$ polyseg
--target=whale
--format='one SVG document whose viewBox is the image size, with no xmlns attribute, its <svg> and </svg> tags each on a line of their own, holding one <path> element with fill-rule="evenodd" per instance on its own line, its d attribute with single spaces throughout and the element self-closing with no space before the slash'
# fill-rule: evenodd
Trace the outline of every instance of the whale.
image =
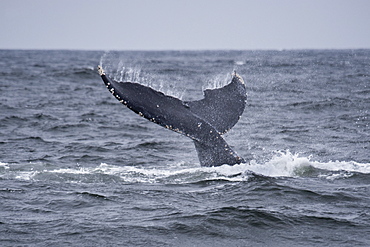
<svg viewBox="0 0 370 247">
<path fill-rule="evenodd" d="M 222 135 L 226 133 L 238 122 L 244 111 L 247 99 L 246 86 L 241 76 L 234 71 L 230 82 L 223 87 L 214 89 L 207 89 L 203 92 L 204 98 L 193 101 L 183 101 L 175 97 L 168 95 L 136 82 L 128 82 L 117 81 L 112 78 L 103 70 L 102 66 L 98 66 L 98 72 L 110 93 L 121 103 L 140 116 L 167 129 L 171 130 L 189 138 L 194 142 L 198 157 L 201 166 L 206 167 L 213 167 L 225 165 L 233 165 L 247 162 L 234 151 L 224 139 Z"/>
</svg>

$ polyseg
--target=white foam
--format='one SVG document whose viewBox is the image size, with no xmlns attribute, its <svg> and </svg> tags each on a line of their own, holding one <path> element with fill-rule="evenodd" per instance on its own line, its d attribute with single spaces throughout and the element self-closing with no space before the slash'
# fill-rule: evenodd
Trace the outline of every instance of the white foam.
<svg viewBox="0 0 370 247">
<path fill-rule="evenodd" d="M 7 163 L 0 162 L 0 167 L 3 167 L 5 169 L 9 169 L 9 164 Z"/>
<path fill-rule="evenodd" d="M 238 60 L 240 61 L 234 61 L 234 64 L 239 66 L 244 65 L 245 65 L 245 61 L 244 61 Z"/>
<path fill-rule="evenodd" d="M 95 170 L 105 173 L 103 174 L 118 175 L 125 181 L 130 182 L 145 182 L 154 183 L 158 182 L 171 183 L 189 183 L 207 180 L 220 179 L 232 181 L 240 181 L 245 178 L 239 177 L 231 177 L 246 171 L 246 165 L 230 166 L 226 165 L 219 167 L 195 167 L 185 168 L 180 164 L 169 166 L 170 167 L 153 168 L 125 166 L 122 167 L 110 165 L 103 163 Z"/>
<path fill-rule="evenodd" d="M 34 171 L 19 171 L 21 172 L 17 172 L 15 176 L 15 179 L 20 180 L 24 180 L 28 181 L 33 179 L 36 174 L 38 174 L 38 172 Z"/>
<path fill-rule="evenodd" d="M 311 157 L 300 157 L 299 153 L 293 154 L 288 150 L 284 152 L 278 152 L 273 156 L 271 160 L 263 164 L 260 164 L 255 161 L 251 162 L 249 169 L 255 173 L 271 177 L 295 177 L 300 176 L 311 171 L 315 168 L 335 172 L 341 171 L 350 172 L 354 172 L 368 174 L 370 173 L 370 163 L 360 163 L 353 161 L 333 161 L 325 162 L 311 161 Z M 341 177 L 348 177 L 348 172 L 347 174 Z M 327 176 L 334 176 L 331 174 Z"/>
<path fill-rule="evenodd" d="M 58 178 L 63 178 L 63 181 L 78 182 L 82 181 L 93 182 L 105 178 L 114 180 L 118 179 L 122 182 L 133 183 L 153 183 L 176 184 L 192 183 L 215 180 L 221 180 L 237 182 L 240 181 L 247 181 L 253 176 L 252 173 L 270 177 L 286 177 L 315 176 L 321 178 L 326 178 L 331 180 L 350 177 L 355 173 L 370 174 L 370 163 L 360 163 L 353 161 L 335 161 L 325 162 L 311 161 L 311 157 L 302 157 L 298 154 L 292 154 L 289 150 L 284 152 L 278 152 L 268 161 L 261 164 L 256 161 L 251 161 L 250 164 L 240 164 L 232 166 L 226 165 L 218 167 L 200 167 L 196 164 L 192 165 L 186 164 L 182 162 L 174 164 L 163 164 L 159 167 L 127 166 L 119 166 L 102 163 L 98 166 L 92 167 L 84 167 L 53 169 L 30 169 L 26 171 L 17 169 L 6 163 L 0 162 L 0 168 L 3 167 L 1 177 L 13 178 L 21 180 L 42 179 L 52 179 L 56 176 L 47 176 L 47 174 L 56 174 Z M 77 176 L 68 176 L 72 174 Z"/>
<path fill-rule="evenodd" d="M 297 176 L 300 170 L 311 167 L 310 159 L 306 157 L 299 157 L 299 154 L 293 154 L 288 151 L 284 152 L 277 152 L 277 154 L 273 156 L 271 160 L 263 164 L 260 164 L 255 161 L 251 162 L 249 169 L 255 173 L 271 177 L 280 177 L 287 176 L 285 177 Z"/>
<path fill-rule="evenodd" d="M 46 170 L 43 172 L 53 173 L 70 174 L 92 174 L 93 170 L 90 168 L 86 168 L 80 167 L 82 168 L 77 168 L 75 169 L 71 168 L 67 168 L 52 170 Z"/>
<path fill-rule="evenodd" d="M 370 174 L 370 163 L 360 163 L 353 161 L 347 161 L 349 162 L 343 161 L 330 161 L 326 163 L 316 162 L 311 162 L 313 166 L 317 168 L 322 169 L 333 171 L 342 171 L 355 172 L 367 174 Z"/>
<path fill-rule="evenodd" d="M 88 168 L 70 168 L 51 170 L 47 171 L 47 173 L 58 174 L 70 174 L 83 175 L 100 174 L 118 177 L 124 182 L 134 183 L 138 182 L 143 183 L 168 183 L 173 184 L 192 183 L 201 181 L 214 180 L 241 181 L 248 179 L 248 164 L 243 164 L 232 166 L 225 165 L 220 167 L 197 167 L 184 168 L 182 163 L 156 168 L 128 166 L 118 166 L 101 163 L 98 167 Z"/>
</svg>

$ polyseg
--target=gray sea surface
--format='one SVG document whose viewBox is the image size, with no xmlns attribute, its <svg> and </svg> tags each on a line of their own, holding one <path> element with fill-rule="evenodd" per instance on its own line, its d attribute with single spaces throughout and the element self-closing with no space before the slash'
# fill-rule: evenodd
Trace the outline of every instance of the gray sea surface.
<svg viewBox="0 0 370 247">
<path fill-rule="evenodd" d="M 82 51 L 0 50 L 0 246 L 370 246 L 370 50 L 293 50 L 271 51 L 126 51 L 122 52 Z M 234 166 L 200 167 L 193 143 L 186 137 L 158 126 L 135 114 L 117 101 L 106 89 L 96 69 L 99 64 L 116 80 L 138 82 L 167 94 L 186 100 L 197 100 L 203 98 L 203 90 L 221 87 L 229 83 L 234 70 L 244 78 L 248 94 L 247 106 L 239 122 L 224 137 L 238 154 L 251 162 Z"/>
</svg>

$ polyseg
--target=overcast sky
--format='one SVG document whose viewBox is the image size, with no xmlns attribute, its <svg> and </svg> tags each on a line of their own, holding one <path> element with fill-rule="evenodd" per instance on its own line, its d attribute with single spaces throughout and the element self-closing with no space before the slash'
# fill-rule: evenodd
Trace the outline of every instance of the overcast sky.
<svg viewBox="0 0 370 247">
<path fill-rule="evenodd" d="M 0 0 L 0 49 L 73 49 L 96 50 L 162 50 L 239 49 L 243 50 L 260 49 L 319 49 L 370 48 L 370 0 L 220 0 Z"/>
</svg>

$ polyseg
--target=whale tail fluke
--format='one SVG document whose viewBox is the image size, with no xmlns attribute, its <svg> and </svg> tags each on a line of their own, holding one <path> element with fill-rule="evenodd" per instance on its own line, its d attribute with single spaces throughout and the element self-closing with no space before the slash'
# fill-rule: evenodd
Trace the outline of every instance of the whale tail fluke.
<svg viewBox="0 0 370 247">
<path fill-rule="evenodd" d="M 192 112 L 196 115 L 205 120 L 217 130 L 219 134 L 223 134 L 230 130 L 239 120 L 245 108 L 247 96 L 246 93 L 246 88 L 243 79 L 234 72 L 231 83 L 221 88 L 213 89 L 212 90 L 208 89 L 204 91 L 204 98 L 197 101 L 186 102 Z"/>
<path fill-rule="evenodd" d="M 241 157 L 236 154 L 236 152 L 231 149 L 227 144 L 226 148 L 225 145 L 211 145 L 200 142 L 196 140 L 193 140 L 195 145 L 199 160 L 202 166 L 208 167 L 215 166 L 220 166 L 225 164 L 232 165 L 243 163 L 247 162 Z"/>
<path fill-rule="evenodd" d="M 149 87 L 137 83 L 129 82 L 118 82 L 109 77 L 99 65 L 98 71 L 106 86 L 116 99 L 133 111 L 143 117 L 161 126 L 191 138 L 194 142 L 197 151 L 201 166 L 219 166 L 225 164 L 233 165 L 246 162 L 240 157 L 230 148 L 221 135 L 226 132 L 237 123 L 245 107 L 246 96 L 246 92 L 244 83 L 240 76 L 234 74 L 231 82 L 222 88 L 204 91 L 204 99 L 196 101 L 184 102 L 174 97 L 166 95 Z"/>
</svg>

